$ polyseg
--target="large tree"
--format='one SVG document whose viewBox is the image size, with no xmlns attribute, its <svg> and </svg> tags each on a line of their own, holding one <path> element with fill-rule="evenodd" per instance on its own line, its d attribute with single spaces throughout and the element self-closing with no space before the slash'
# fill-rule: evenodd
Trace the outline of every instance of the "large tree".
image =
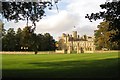
<svg viewBox="0 0 120 80">
<path fill-rule="evenodd" d="M 116 31 L 115 30 L 109 31 L 108 30 L 109 26 L 109 22 L 105 21 L 103 22 L 102 22 L 97 26 L 98 30 L 95 31 L 95 41 L 96 49 L 100 49 L 104 48 L 111 49 L 118 49 L 118 47 L 117 42 L 113 41 L 115 42 L 111 42 L 109 39 L 111 38 L 111 36 L 116 34 Z"/>
<path fill-rule="evenodd" d="M 34 31 L 35 29 L 31 27 L 33 26 L 27 26 L 24 28 L 23 29 L 21 33 L 22 36 L 20 38 L 22 39 L 20 41 L 22 42 L 20 42 L 22 47 L 25 48 L 29 48 L 30 51 L 34 43 L 35 39 L 34 37 L 33 39 L 34 35 L 33 37 Z"/>
<path fill-rule="evenodd" d="M 113 42 L 116 41 L 119 43 L 117 44 L 120 45 L 120 27 L 119 23 L 120 25 L 120 1 L 115 1 L 117 2 L 105 2 L 105 4 L 102 4 L 100 5 L 101 9 L 106 9 L 103 11 L 101 11 L 97 13 L 92 13 L 91 15 L 87 14 L 86 17 L 87 18 L 91 21 L 94 20 L 96 21 L 98 19 L 103 19 L 104 21 L 108 21 L 109 23 L 109 29 L 108 27 L 107 31 L 113 31 L 111 30 L 117 31 L 115 33 L 117 34 L 110 35 L 112 36 L 108 39 Z M 119 49 L 120 49 L 120 46 L 119 45 Z"/>
<path fill-rule="evenodd" d="M 31 0 L 31 2 L 25 1 L 27 2 L 23 1 L 20 2 L 20 1 L 3 2 L 2 3 L 0 2 L 2 6 L 2 10 L 0 12 L 3 16 L 5 18 L 9 21 L 14 20 L 16 21 L 14 22 L 18 22 L 20 20 L 27 20 L 27 26 L 28 24 L 28 20 L 32 21 L 33 25 L 36 26 L 35 22 L 38 22 L 41 18 L 42 20 L 42 18 L 45 14 L 45 10 L 48 6 L 49 9 L 52 9 L 53 4 L 55 3 L 56 6 L 56 2 L 57 4 L 59 0 L 40 0 L 36 2 L 35 0 Z"/>
</svg>

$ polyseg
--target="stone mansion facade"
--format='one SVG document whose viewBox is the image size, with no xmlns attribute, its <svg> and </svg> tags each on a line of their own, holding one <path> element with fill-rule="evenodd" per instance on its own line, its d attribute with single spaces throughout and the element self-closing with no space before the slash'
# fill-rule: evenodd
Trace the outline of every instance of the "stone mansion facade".
<svg viewBox="0 0 120 80">
<path fill-rule="evenodd" d="M 57 52 L 58 51 L 59 53 L 60 49 L 63 53 L 93 53 L 95 49 L 94 41 L 94 37 L 92 37 L 84 35 L 81 37 L 78 35 L 77 36 L 77 31 L 73 31 L 72 36 L 71 34 L 67 34 L 63 33 L 61 37 L 59 37 L 58 46 L 58 50 L 55 51 Z"/>
</svg>

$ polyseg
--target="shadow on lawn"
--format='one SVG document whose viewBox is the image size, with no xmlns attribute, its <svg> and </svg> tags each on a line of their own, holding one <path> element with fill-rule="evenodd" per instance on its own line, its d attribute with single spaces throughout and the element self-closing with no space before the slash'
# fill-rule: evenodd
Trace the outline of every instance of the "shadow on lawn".
<svg viewBox="0 0 120 80">
<path fill-rule="evenodd" d="M 27 63 L 33 65 L 37 67 L 39 68 L 37 69 L 26 69 L 14 70 L 16 69 L 10 70 L 4 70 L 3 68 L 3 78 L 117 78 L 118 76 L 118 63 L 120 63 L 118 60 L 120 60 L 120 57 L 119 59 L 117 58 L 112 58 L 108 59 L 97 60 L 93 61 L 95 60 L 87 61 L 88 60 L 84 61 L 69 61 L 53 62 L 41 62 Z"/>
</svg>

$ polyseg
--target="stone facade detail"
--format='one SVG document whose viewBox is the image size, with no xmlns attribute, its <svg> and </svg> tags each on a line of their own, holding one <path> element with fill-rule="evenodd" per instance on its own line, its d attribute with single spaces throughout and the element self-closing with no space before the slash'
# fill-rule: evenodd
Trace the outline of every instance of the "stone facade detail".
<svg viewBox="0 0 120 80">
<path fill-rule="evenodd" d="M 87 36 L 85 35 L 81 37 L 79 36 L 81 35 L 77 35 L 77 31 L 73 31 L 72 36 L 71 34 L 67 34 L 63 33 L 61 37 L 59 37 L 58 46 L 58 50 L 64 50 L 64 52 L 69 54 L 70 53 L 90 53 L 94 52 L 95 48 L 94 41 L 94 37 Z"/>
</svg>

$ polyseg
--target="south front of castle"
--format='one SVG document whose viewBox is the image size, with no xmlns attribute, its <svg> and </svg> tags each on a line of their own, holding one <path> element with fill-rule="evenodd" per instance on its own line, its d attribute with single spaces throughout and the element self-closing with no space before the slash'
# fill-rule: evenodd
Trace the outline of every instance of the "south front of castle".
<svg viewBox="0 0 120 80">
<path fill-rule="evenodd" d="M 72 53 L 93 53 L 95 49 L 94 41 L 94 37 L 89 36 L 85 35 L 84 35 L 80 37 L 81 36 L 77 34 L 77 31 L 73 31 L 72 34 L 67 34 L 63 33 L 61 37 L 59 37 L 58 46 L 58 50 L 55 51 L 59 53 L 61 50 L 62 52 L 63 53 L 69 53 L 67 54 Z"/>
</svg>

